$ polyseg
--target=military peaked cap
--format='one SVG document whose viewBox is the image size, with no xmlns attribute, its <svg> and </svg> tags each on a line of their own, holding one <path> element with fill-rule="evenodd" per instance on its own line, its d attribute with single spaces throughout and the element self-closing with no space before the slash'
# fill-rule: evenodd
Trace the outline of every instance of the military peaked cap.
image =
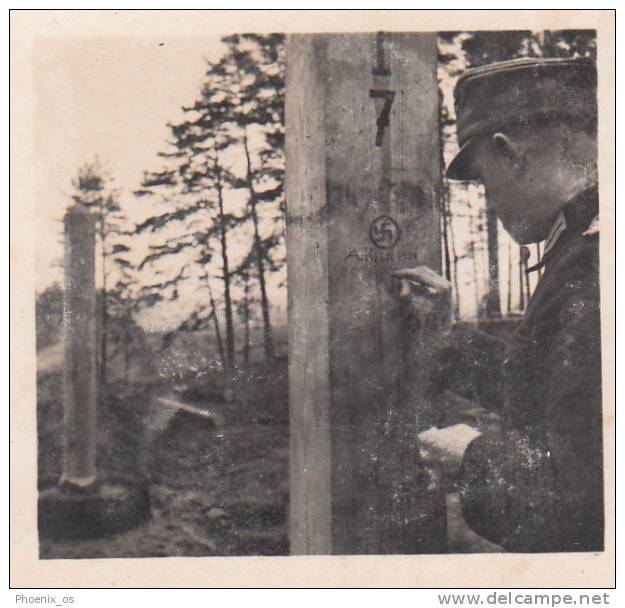
<svg viewBox="0 0 625 608">
<path fill-rule="evenodd" d="M 472 150 L 480 136 L 492 134 L 508 126 L 530 124 L 557 118 L 573 119 L 575 124 L 582 126 L 596 123 L 597 108 L 596 91 L 596 69 L 593 61 L 585 58 L 570 59 L 520 59 L 495 63 L 467 70 L 459 79 L 454 92 L 458 137 L 460 150 L 447 169 L 446 176 L 453 179 L 473 179 L 470 160 Z"/>
</svg>

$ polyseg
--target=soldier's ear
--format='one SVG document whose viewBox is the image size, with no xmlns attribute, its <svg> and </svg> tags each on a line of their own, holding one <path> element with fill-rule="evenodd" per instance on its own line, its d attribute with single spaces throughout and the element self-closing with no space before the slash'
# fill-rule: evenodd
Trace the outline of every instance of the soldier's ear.
<svg viewBox="0 0 625 608">
<path fill-rule="evenodd" d="M 491 144 L 499 156 L 507 159 L 516 175 L 522 175 L 525 169 L 525 157 L 520 147 L 507 135 L 501 132 L 497 132 L 491 136 Z"/>
</svg>

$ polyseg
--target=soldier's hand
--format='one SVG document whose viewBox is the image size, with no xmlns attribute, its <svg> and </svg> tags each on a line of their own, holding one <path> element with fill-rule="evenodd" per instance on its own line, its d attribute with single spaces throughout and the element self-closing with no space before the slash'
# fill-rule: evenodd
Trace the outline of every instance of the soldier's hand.
<svg viewBox="0 0 625 608">
<path fill-rule="evenodd" d="M 451 329 L 453 323 L 452 296 L 451 283 L 427 266 L 418 266 L 420 267 L 402 269 L 393 272 L 393 276 L 399 280 L 399 291 L 398 296 L 406 308 L 410 323 L 411 322 L 419 326 L 414 329 L 427 329 L 431 331 L 441 331 L 447 334 Z"/>
</svg>

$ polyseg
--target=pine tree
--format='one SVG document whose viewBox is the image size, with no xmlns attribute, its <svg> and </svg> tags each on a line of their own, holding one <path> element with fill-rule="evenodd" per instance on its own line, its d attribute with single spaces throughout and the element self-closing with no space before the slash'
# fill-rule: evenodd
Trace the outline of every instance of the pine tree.
<svg viewBox="0 0 625 608">
<path fill-rule="evenodd" d="M 238 128 L 236 132 L 239 141 L 243 148 L 245 161 L 245 173 L 243 177 L 232 182 L 233 187 L 242 187 L 248 191 L 247 216 L 253 227 L 253 239 L 252 248 L 257 269 L 263 324 L 265 358 L 271 361 L 275 356 L 267 288 L 267 270 L 278 269 L 285 261 L 284 256 L 277 258 L 271 254 L 284 242 L 285 219 L 284 178 L 284 60 L 283 36 L 279 34 L 267 35 L 236 35 L 223 39 L 229 48 L 220 67 L 232 85 L 227 90 L 231 103 L 233 120 Z M 271 203 L 279 212 L 269 219 L 273 225 L 265 235 L 261 230 L 261 207 Z M 252 150 L 252 135 L 258 141 Z"/>
<path fill-rule="evenodd" d="M 136 227 L 138 232 L 174 234 L 152 247 L 141 267 L 154 266 L 167 256 L 195 253 L 192 263 L 203 277 L 212 276 L 205 266 L 214 259 L 214 250 L 219 252 L 226 332 L 225 359 L 228 366 L 234 366 L 234 332 L 232 280 L 242 266 L 241 262 L 233 263 L 228 245 L 231 236 L 250 249 L 242 255 L 248 267 L 251 253 L 256 268 L 255 277 L 259 285 L 265 340 L 265 355 L 270 360 L 274 355 L 266 274 L 284 266 L 284 161 L 283 150 L 284 128 L 284 92 L 283 39 L 277 35 L 258 36 L 250 35 L 225 38 L 226 51 L 222 59 L 208 65 L 200 98 L 191 106 L 183 107 L 187 119 L 169 126 L 172 134 L 171 151 L 161 154 L 167 166 L 160 171 L 146 174 L 141 188 L 135 194 L 153 201 L 156 194 L 170 208 L 161 214 L 148 218 Z M 210 317 L 215 323 L 216 334 L 220 335 L 214 300 L 211 294 L 209 315 L 197 313 L 206 321 Z M 226 200 L 239 200 L 244 192 L 248 201 L 244 206 L 227 209 Z"/>
<path fill-rule="evenodd" d="M 175 256 L 190 260 L 189 272 L 178 279 L 184 282 L 193 275 L 209 285 L 209 303 L 193 313 L 189 326 L 213 321 L 218 343 L 221 349 L 221 333 L 210 281 L 215 277 L 222 281 L 225 328 L 224 360 L 229 367 L 234 366 L 235 352 L 234 320 L 235 296 L 231 283 L 243 263 L 231 257 L 229 243 L 231 238 L 248 250 L 242 257 L 248 267 L 251 252 L 257 272 L 247 275 L 258 280 L 264 328 L 266 357 L 272 359 L 273 355 L 267 274 L 284 265 L 284 161 L 283 150 L 284 128 L 284 68 L 281 62 L 282 36 L 237 36 L 225 39 L 226 51 L 221 60 L 208 64 L 200 98 L 184 108 L 185 120 L 169 126 L 171 134 L 170 150 L 160 155 L 165 160 L 165 168 L 146 174 L 141 187 L 135 194 L 152 202 L 159 199 L 166 210 L 141 222 L 137 227 L 138 234 L 145 232 L 160 240 L 150 246 L 150 251 L 141 264 L 141 269 L 153 272 L 165 258 Z M 208 267 L 219 258 L 221 275 L 217 275 Z M 242 205 L 232 201 L 242 201 L 242 194 L 248 201 Z"/>
<path fill-rule="evenodd" d="M 239 273 L 239 277 L 243 287 L 243 299 L 238 303 L 237 312 L 243 324 L 244 331 L 243 338 L 243 360 L 244 366 L 248 366 L 250 362 L 251 344 L 251 324 L 252 314 L 251 310 L 252 298 L 249 273 L 244 271 Z"/>
<path fill-rule="evenodd" d="M 122 374 L 125 381 L 129 379 L 133 352 L 144 345 L 145 339 L 145 333 L 136 321 L 136 316 L 147 306 L 151 304 L 151 297 L 145 297 L 145 293 L 140 285 L 140 279 L 138 269 L 132 261 L 133 253 L 133 231 L 126 230 L 118 232 L 110 246 L 106 300 L 106 308 L 109 321 L 107 335 L 112 352 L 108 356 L 109 360 L 113 360 L 120 353 L 123 361 Z"/>
<path fill-rule="evenodd" d="M 175 170 L 168 169 L 154 174 L 146 174 L 141 190 L 136 193 L 140 196 L 151 194 L 160 187 L 175 188 L 179 205 L 177 209 L 148 219 L 136 227 L 138 232 L 149 230 L 154 233 L 175 223 L 181 223 L 176 236 L 159 245 L 152 246 L 150 255 L 146 257 L 142 265 L 151 264 L 164 257 L 178 254 L 184 250 L 194 250 L 196 263 L 202 270 L 201 275 L 208 281 L 206 267 L 213 259 L 213 246 L 218 243 L 221 259 L 221 264 L 226 324 L 226 350 L 224 360 L 226 366 L 231 367 L 235 364 L 232 300 L 230 288 L 231 276 L 228 247 L 228 232 L 242 220 L 236 216 L 226 212 L 224 202 L 224 176 L 228 173 L 220 161 L 220 156 L 232 143 L 219 118 L 225 106 L 214 104 L 199 104 L 183 110 L 196 116 L 190 120 L 169 127 L 174 137 L 172 144 L 174 151 L 160 155 L 175 163 Z M 215 304 L 211 290 L 209 299 L 212 314 L 217 322 Z M 221 336 L 218 331 L 218 340 L 221 348 Z M 210 93 L 205 89 L 205 96 Z"/>
</svg>

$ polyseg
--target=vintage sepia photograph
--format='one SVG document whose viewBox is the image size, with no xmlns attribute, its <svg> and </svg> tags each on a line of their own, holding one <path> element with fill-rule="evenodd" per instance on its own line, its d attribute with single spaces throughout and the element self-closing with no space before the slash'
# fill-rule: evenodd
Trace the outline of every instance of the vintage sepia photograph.
<svg viewBox="0 0 625 608">
<path fill-rule="evenodd" d="M 613 209 L 613 200 L 600 200 L 598 70 L 601 41 L 594 27 L 525 27 L 379 28 L 339 31 L 250 28 L 186 35 L 34 35 L 30 49 L 32 128 L 33 259 L 36 410 L 36 560 L 51 561 L 125 558 L 491 554 L 603 554 L 612 542 L 613 519 L 606 517 L 606 465 L 614 456 L 604 448 L 607 428 L 605 357 L 601 324 L 606 322 L 600 275 L 600 205 Z"/>
</svg>

